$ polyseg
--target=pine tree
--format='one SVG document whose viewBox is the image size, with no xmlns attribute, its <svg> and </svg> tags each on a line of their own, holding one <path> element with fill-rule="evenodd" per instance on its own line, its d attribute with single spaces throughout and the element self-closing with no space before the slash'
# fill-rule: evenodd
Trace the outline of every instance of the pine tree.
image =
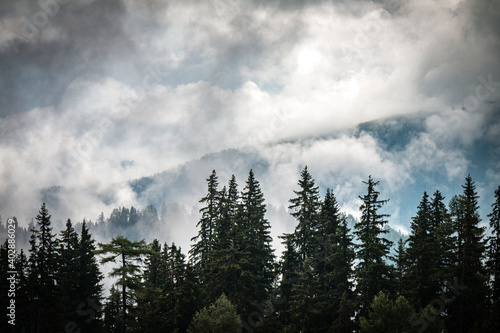
<svg viewBox="0 0 500 333">
<path fill-rule="evenodd" d="M 79 317 L 76 311 L 81 299 L 77 296 L 76 298 L 78 286 L 80 269 L 79 264 L 78 249 L 79 243 L 78 236 L 72 225 L 71 221 L 69 218 L 66 223 L 66 228 L 60 234 L 60 239 L 58 239 L 58 251 L 61 264 L 57 273 L 57 296 L 58 302 L 57 304 L 59 313 L 61 314 L 61 323 L 76 322 L 78 321 Z M 64 329 L 64 327 L 60 327 L 60 331 Z"/>
<path fill-rule="evenodd" d="M 388 231 L 383 228 L 387 222 L 386 218 L 390 215 L 385 214 L 381 214 L 377 211 L 389 200 L 381 200 L 378 198 L 379 194 L 375 187 L 380 183 L 374 181 L 370 176 L 367 182 L 363 182 L 367 185 L 367 194 L 360 198 L 364 203 L 359 207 L 362 214 L 360 221 L 355 224 L 355 234 L 359 240 L 357 247 L 357 257 L 359 262 L 356 268 L 356 279 L 357 283 L 356 290 L 360 300 L 360 315 L 365 315 L 371 301 L 378 293 L 382 291 L 388 294 L 392 294 L 392 270 L 385 260 L 389 257 L 391 242 L 380 236 Z"/>
<path fill-rule="evenodd" d="M 59 314 L 56 309 L 57 300 L 56 293 L 56 276 L 58 268 L 57 242 L 52 231 L 50 216 L 45 203 L 43 203 L 36 217 L 36 227 L 34 224 L 30 229 L 31 233 L 30 244 L 29 272 L 28 283 L 30 295 L 31 323 L 31 331 L 41 331 L 46 332 L 57 331 L 59 322 L 58 318 Z"/>
<path fill-rule="evenodd" d="M 327 189 L 319 217 L 318 230 L 314 237 L 315 251 L 312 258 L 314 271 L 311 281 L 303 281 L 312 285 L 314 289 L 312 293 L 314 301 L 310 309 L 312 313 L 312 321 L 307 329 L 317 332 L 325 332 L 331 329 L 342 330 L 344 325 L 343 318 L 349 306 L 347 298 L 352 296 L 351 284 L 352 272 L 352 266 L 355 255 L 352 240 L 345 217 L 341 212 L 332 190 Z M 344 314 L 339 312 L 343 297 L 345 297 L 342 310 Z"/>
<path fill-rule="evenodd" d="M 315 248 L 312 238 L 318 232 L 318 228 L 320 205 L 319 192 L 318 188 L 315 184 L 313 179 L 306 166 L 301 173 L 301 178 L 298 183 L 301 189 L 298 191 L 293 190 L 297 197 L 289 200 L 290 204 L 291 215 L 297 219 L 298 223 L 295 229 L 294 236 L 294 240 L 297 246 L 297 250 L 302 260 L 313 255 Z"/>
<path fill-rule="evenodd" d="M 239 195 L 235 178 L 233 174 L 228 185 L 229 191 L 225 186 L 219 193 L 218 207 L 215 211 L 219 212 L 214 227 L 214 232 L 213 247 L 210 252 L 210 260 L 206 266 L 205 270 L 206 274 L 205 282 L 203 289 L 206 295 L 205 300 L 205 304 L 212 304 L 222 294 L 226 294 L 231 301 L 237 306 L 241 306 L 240 297 L 246 290 L 247 284 L 241 284 L 241 276 L 242 268 L 240 264 L 241 259 L 241 255 L 238 251 L 235 240 L 237 212 Z"/>
<path fill-rule="evenodd" d="M 162 288 L 164 284 L 165 276 L 166 262 L 161 253 L 161 246 L 158 240 L 155 238 L 149 246 L 152 252 L 146 255 L 145 264 L 145 268 L 143 274 L 143 287 L 136 292 L 137 306 L 134 315 L 136 319 L 131 331 L 141 331 L 145 333 L 152 332 L 157 332 L 161 330 L 165 310 L 160 306 L 163 295 Z"/>
<path fill-rule="evenodd" d="M 123 326 L 123 312 L 121 306 L 121 294 L 119 290 L 113 285 L 110 290 L 110 294 L 107 298 L 104 307 L 104 328 L 107 333 L 118 333 L 122 332 Z"/>
<path fill-rule="evenodd" d="M 408 268 L 407 257 L 407 251 L 405 243 L 402 239 L 399 239 L 396 250 L 395 261 L 396 264 L 395 271 L 396 295 L 401 296 L 407 296 L 407 291 L 408 286 L 406 283 L 406 276 Z"/>
<path fill-rule="evenodd" d="M 28 276 L 29 272 L 28 259 L 22 248 L 16 257 L 16 269 L 18 281 L 17 285 L 16 294 L 16 330 L 21 332 L 29 330 L 30 317 L 29 306 L 30 306 L 28 285 Z"/>
<path fill-rule="evenodd" d="M 165 320 L 166 326 L 163 331 L 184 332 L 188 327 L 191 319 L 194 315 L 197 307 L 197 298 L 199 294 L 194 278 L 194 272 L 192 267 L 186 262 L 185 257 L 180 248 L 172 244 L 168 251 L 170 254 L 167 263 L 166 286 L 170 286 L 170 290 L 166 288 L 164 292 L 167 296 L 166 303 L 170 305 L 167 309 Z"/>
<path fill-rule="evenodd" d="M 356 308 L 356 304 L 354 300 L 353 286 L 352 279 L 354 275 L 353 264 L 356 256 L 354 248 L 353 238 L 348 227 L 345 215 L 342 215 L 336 230 L 336 238 L 338 241 L 337 247 L 332 256 L 332 273 L 335 286 L 335 291 L 333 295 L 334 305 L 335 310 L 334 315 L 334 321 L 332 327 L 332 331 L 339 332 L 352 332 L 353 328 L 353 323 L 351 319 L 354 315 Z"/>
<path fill-rule="evenodd" d="M 277 296 L 276 299 L 276 310 L 278 317 L 276 320 L 276 326 L 286 328 L 287 331 L 292 332 L 297 330 L 292 321 L 292 300 L 296 294 L 296 287 L 299 282 L 299 270 L 301 263 L 301 261 L 296 249 L 295 243 L 292 238 L 294 234 L 285 234 L 279 238 L 283 239 L 282 243 L 286 247 L 282 254 L 279 265 L 279 272 L 280 276 Z"/>
<path fill-rule="evenodd" d="M 274 277 L 274 257 L 273 250 L 271 246 L 272 239 L 270 235 L 270 225 L 265 217 L 266 207 L 263 194 L 261 191 L 259 182 L 255 178 L 254 174 L 251 169 L 244 188 L 241 194 L 241 203 L 238 210 L 235 236 L 236 246 L 243 262 L 239 264 L 244 268 L 248 262 L 247 270 L 243 269 L 242 276 L 248 276 L 249 285 L 247 285 L 248 291 L 244 296 L 243 307 L 240 309 L 245 313 L 249 313 L 251 309 L 251 303 L 264 301 L 268 296 L 271 290 Z"/>
<path fill-rule="evenodd" d="M 488 242 L 488 259 L 487 263 L 491 280 L 491 301 L 492 309 L 490 317 L 491 319 L 492 331 L 498 331 L 500 328 L 500 185 L 495 191 L 495 201 L 492 205 L 492 213 L 488 215 L 489 219 L 489 223 L 491 230 L 491 235 Z"/>
<path fill-rule="evenodd" d="M 484 228 L 479 227 L 480 218 L 478 211 L 478 197 L 474 183 L 469 175 L 466 179 L 466 183 L 462 186 L 464 190 L 463 195 L 454 198 L 450 203 L 452 214 L 458 235 L 458 264 L 456 267 L 455 275 L 458 279 L 460 285 L 465 287 L 457 297 L 457 300 L 450 304 L 450 308 L 449 329 L 456 332 L 469 332 L 473 330 L 478 330 L 481 324 L 486 306 L 486 273 L 482 262 L 484 255 L 484 242 L 483 238 Z"/>
<path fill-rule="evenodd" d="M 315 319 L 314 309 L 315 307 L 313 300 L 315 297 L 315 281 L 319 262 L 324 266 L 324 255 L 319 247 L 324 246 L 323 242 L 318 240 L 318 235 L 320 232 L 320 218 L 321 204 L 319 196 L 319 190 L 314 181 L 306 166 L 301 173 L 301 179 L 297 182 L 300 187 L 299 191 L 294 191 L 296 197 L 289 200 L 291 214 L 298 222 L 294 232 L 291 236 L 291 240 L 293 241 L 294 249 L 299 256 L 300 262 L 297 268 L 298 283 L 294 287 L 294 294 L 290 302 L 291 319 L 296 330 L 306 330 L 312 326 Z M 317 258 L 320 255 L 322 259 Z"/>
<path fill-rule="evenodd" d="M 453 283 L 454 275 L 454 267 L 457 263 L 456 252 L 457 241 L 454 227 L 450 217 L 450 215 L 444 202 L 444 198 L 439 190 L 436 190 L 432 197 L 431 206 L 431 229 L 434 235 L 433 240 L 434 238 L 435 243 L 431 252 L 434 259 L 427 264 L 434 268 L 433 269 L 435 278 L 440 290 L 445 290 L 447 284 Z"/>
<path fill-rule="evenodd" d="M 195 266 L 200 276 L 200 282 L 203 283 L 206 278 L 206 273 L 205 269 L 210 258 L 210 254 L 214 246 L 215 232 L 216 224 L 220 214 L 219 210 L 220 206 L 220 192 L 218 189 L 218 178 L 214 169 L 207 181 L 208 183 L 208 192 L 206 196 L 200 200 L 200 203 L 205 204 L 205 206 L 199 210 L 202 216 L 197 225 L 199 229 L 198 235 L 192 238 L 191 240 L 196 242 L 192 247 L 190 251 L 191 259 Z"/>
<path fill-rule="evenodd" d="M 101 282 L 103 277 L 99 267 L 95 252 L 96 248 L 95 241 L 90 233 L 90 228 L 87 224 L 85 218 L 82 223 L 78 246 L 77 247 L 77 258 L 78 270 L 76 294 L 80 302 L 76 312 L 80 315 L 78 322 L 79 327 L 82 332 L 98 332 L 102 326 L 102 322 L 100 321 L 102 310 L 101 297 L 102 299 L 102 286 Z"/>
<path fill-rule="evenodd" d="M 102 264 L 110 262 L 115 262 L 116 258 L 120 260 L 120 266 L 113 268 L 109 275 L 118 278 L 116 284 L 122 286 L 121 295 L 121 299 L 122 323 L 121 332 L 125 333 L 127 325 L 128 301 L 134 297 L 133 293 L 141 286 L 140 269 L 143 256 L 151 252 L 143 240 L 137 242 L 133 242 L 122 236 L 119 236 L 112 239 L 109 244 L 98 243 L 100 248 L 94 252 L 105 256 L 101 260 Z"/>
<path fill-rule="evenodd" d="M 408 239 L 409 245 L 407 250 L 408 270 L 407 274 L 408 296 L 412 304 L 418 308 L 425 308 L 431 301 L 437 297 L 441 288 L 435 278 L 435 273 L 433 265 L 435 261 L 433 254 L 436 244 L 434 240 L 434 236 L 430 204 L 428 195 L 425 191 L 422 199 L 418 207 L 417 214 L 412 220 L 411 225 L 411 233 Z"/>
</svg>

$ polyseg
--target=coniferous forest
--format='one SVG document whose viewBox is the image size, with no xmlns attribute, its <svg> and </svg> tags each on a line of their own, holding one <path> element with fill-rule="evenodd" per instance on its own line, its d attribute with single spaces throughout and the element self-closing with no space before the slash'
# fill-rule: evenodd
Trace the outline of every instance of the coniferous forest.
<svg viewBox="0 0 500 333">
<path fill-rule="evenodd" d="M 228 184 L 220 184 L 215 170 L 208 178 L 206 195 L 200 199 L 198 230 L 188 251 L 155 238 L 150 244 L 116 234 L 108 244 L 94 241 L 91 226 L 84 221 L 76 227 L 69 218 L 60 234 L 53 230 L 50 213 L 44 203 L 30 228 L 30 251 L 12 251 L 8 238 L 0 249 L 2 309 L 7 309 L 15 298 L 15 317 L 4 316 L 0 332 L 222 332 L 500 332 L 500 185 L 495 192 L 490 214 L 482 220 L 478 212 L 478 196 L 474 182 L 469 175 L 462 184 L 463 192 L 446 199 L 438 189 L 431 193 L 424 193 L 410 223 L 411 232 L 407 240 L 394 244 L 385 237 L 389 216 L 383 212 L 388 199 L 378 191 L 379 182 L 369 176 L 364 183 L 366 191 L 360 194 L 360 218 L 351 229 L 331 189 L 321 198 L 313 177 L 305 166 L 301 173 L 295 190 L 288 203 L 289 212 L 296 220 L 295 232 L 279 236 L 285 249 L 280 256 L 273 250 L 264 194 L 252 170 L 243 185 L 239 185 L 233 175 Z M 105 273 L 115 281 L 110 290 L 103 290 L 104 264 L 112 268 Z"/>
</svg>

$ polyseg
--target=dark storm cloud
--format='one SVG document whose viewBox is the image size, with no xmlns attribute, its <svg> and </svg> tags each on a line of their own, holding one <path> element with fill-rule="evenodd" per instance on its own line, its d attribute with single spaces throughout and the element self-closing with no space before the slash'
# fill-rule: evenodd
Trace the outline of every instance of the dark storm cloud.
<svg viewBox="0 0 500 333">
<path fill-rule="evenodd" d="M 134 52 L 134 47 L 123 31 L 123 17 L 126 11 L 121 1 L 60 1 L 19 1 L 2 1 L 3 34 L 9 35 L 9 39 L 1 49 L 0 56 L 0 88 L 2 92 L 0 100 L 2 106 L 0 117 L 34 108 L 58 104 L 62 95 L 69 83 L 82 74 L 96 73 L 125 78 L 124 73 L 109 71 L 111 63 L 123 54 L 130 54 Z M 125 64 L 123 71 L 129 70 L 130 64 Z"/>
<path fill-rule="evenodd" d="M 421 0 L 397 1 L 252 1 L 236 0 L 184 1 L 84 0 L 61 3 L 53 17 L 47 14 L 55 0 L 29 1 L 0 1 L 0 160 L 0 183 L 3 189 L 0 211 L 18 215 L 26 205 L 36 210 L 41 199 L 36 190 L 60 184 L 72 189 L 64 200 L 64 214 L 79 217 L 125 205 L 137 205 L 137 198 L 125 181 L 173 168 L 209 153 L 236 147 L 254 146 L 270 164 L 269 173 L 262 177 L 270 201 L 286 202 L 301 166 L 308 163 L 321 183 L 333 180 L 346 210 L 356 212 L 361 182 L 371 172 L 394 192 L 415 181 L 414 171 L 436 172 L 453 180 L 462 176 L 470 164 L 464 150 L 487 135 L 489 142 L 498 142 L 500 124 L 486 127 L 485 123 L 497 124 L 498 114 L 490 111 L 500 97 L 500 87 L 480 88 L 481 101 L 477 98 L 478 76 L 500 82 L 498 51 L 499 32 L 498 7 L 495 1 Z M 377 118 L 410 115 L 422 110 L 421 128 L 394 152 L 369 133 L 354 136 L 345 130 Z M 35 17 L 46 20 L 29 39 L 28 28 Z M 104 203 L 94 194 L 112 191 L 114 200 Z M 476 98 L 479 102 L 473 110 L 463 106 Z M 495 180 L 499 173 L 490 167 L 490 178 Z M 389 125 L 386 137 L 393 134 Z"/>
</svg>

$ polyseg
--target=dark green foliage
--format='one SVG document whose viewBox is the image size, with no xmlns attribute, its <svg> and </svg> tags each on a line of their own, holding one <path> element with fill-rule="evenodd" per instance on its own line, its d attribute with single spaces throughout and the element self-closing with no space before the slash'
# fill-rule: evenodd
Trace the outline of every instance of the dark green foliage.
<svg viewBox="0 0 500 333">
<path fill-rule="evenodd" d="M 435 240 L 436 235 L 434 231 L 432 220 L 431 208 L 428 195 L 425 191 L 418 208 L 416 216 L 412 219 L 411 226 L 411 233 L 408 239 L 408 247 L 406 255 L 406 259 L 408 267 L 406 276 L 407 290 L 407 296 L 411 303 L 418 308 L 425 308 L 431 301 L 437 297 L 440 290 L 440 286 L 436 278 L 435 255 L 435 249 L 437 245 Z"/>
<path fill-rule="evenodd" d="M 467 176 L 465 185 L 462 186 L 464 190 L 462 196 L 455 196 L 450 202 L 450 210 L 458 237 L 457 242 L 457 262 L 454 273 L 460 285 L 465 287 L 457 297 L 457 300 L 450 304 L 449 319 L 448 326 L 450 331 L 459 332 L 465 332 L 478 331 L 484 316 L 484 310 L 486 306 L 487 295 L 486 284 L 487 277 L 483 262 L 485 247 L 483 238 L 484 228 L 479 226 L 480 218 L 478 212 L 478 196 L 470 176 Z"/>
<path fill-rule="evenodd" d="M 110 290 L 110 294 L 107 298 L 104 307 L 104 326 L 105 332 L 110 333 L 118 333 L 122 331 L 123 325 L 123 314 L 121 306 L 121 294 L 119 290 L 113 285 Z"/>
<path fill-rule="evenodd" d="M 208 192 L 206 196 L 199 201 L 206 206 L 200 209 L 201 218 L 197 225 L 199 229 L 198 235 L 192 238 L 191 240 L 196 242 L 192 247 L 190 251 L 191 259 L 200 275 L 200 282 L 203 282 L 205 278 L 204 273 L 210 257 L 210 253 L 214 247 L 215 231 L 220 212 L 220 193 L 218 189 L 218 179 L 215 169 L 207 180 L 208 184 Z"/>
<path fill-rule="evenodd" d="M 381 291 L 372 301 L 368 315 L 360 318 L 360 333 L 395 333 L 402 332 L 413 333 L 425 331 L 431 333 L 438 332 L 442 332 L 443 327 L 442 322 L 436 315 L 431 307 L 426 307 L 423 312 L 417 315 L 408 301 L 405 297 L 400 296 L 394 301 Z"/>
<path fill-rule="evenodd" d="M 32 235 L 30 241 L 31 246 L 30 250 L 28 288 L 30 294 L 31 324 L 31 331 L 37 331 L 48 332 L 60 330 L 60 313 L 56 311 L 57 305 L 56 281 L 58 268 L 58 262 L 57 243 L 55 236 L 52 232 L 51 220 L 45 203 L 43 203 L 38 214 L 35 219 L 37 223 L 30 228 Z"/>
<path fill-rule="evenodd" d="M 96 249 L 90 233 L 105 224 L 104 214 L 99 217 L 99 227 L 83 221 L 79 236 L 69 219 L 57 238 L 52 232 L 51 218 L 44 203 L 31 227 L 30 254 L 28 259 L 23 251 L 15 253 L 14 265 L 19 277 L 16 287 L 16 328 L 0 323 L 0 332 L 143 332 L 354 332 L 497 332 L 500 326 L 499 294 L 500 186 L 495 192 L 495 199 L 489 219 L 491 234 L 486 243 L 478 212 L 478 196 L 470 176 L 466 178 L 462 194 L 451 198 L 448 209 L 439 190 L 430 199 L 425 192 L 411 222 L 411 233 L 407 242 L 399 240 L 393 259 L 389 254 L 391 242 L 384 237 L 388 215 L 378 212 L 387 201 L 378 199 L 377 183 L 369 176 L 367 194 L 361 197 L 361 220 L 353 224 L 358 243 L 353 245 L 353 235 L 332 191 L 327 189 L 324 199 L 320 200 L 318 187 L 305 167 L 289 207 L 298 224 L 293 233 L 281 236 L 285 249 L 277 263 L 271 247 L 270 224 L 266 217 L 266 206 L 260 186 L 251 169 L 243 191 L 239 192 L 235 177 L 220 191 L 215 170 L 208 179 L 208 193 L 202 200 L 201 216 L 189 262 L 176 244 L 161 246 L 157 239 L 148 245 L 119 236 Z M 154 227 L 158 220 L 156 209 L 149 205 L 145 210 L 122 208 L 115 210 L 107 221 L 121 230 L 125 228 Z M 101 310 L 102 279 L 96 254 L 104 255 L 101 263 L 120 261 L 110 274 L 116 279 Z M 6 271 L 12 269 L 8 251 L 9 242 L 0 246 L 0 291 L 5 295 L 8 287 Z M 7 306 L 6 297 L 0 297 L 3 307 Z"/>
<path fill-rule="evenodd" d="M 190 326 L 187 331 L 189 333 L 234 333 L 241 332 L 241 321 L 234 305 L 232 305 L 225 295 L 221 295 L 214 303 L 196 313 Z"/>
<path fill-rule="evenodd" d="M 57 274 L 57 301 L 58 311 L 61 316 L 61 322 L 65 323 L 70 322 L 76 322 L 79 318 L 76 309 L 80 302 L 78 295 L 78 286 L 80 270 L 79 255 L 79 243 L 78 236 L 72 225 L 71 221 L 69 218 L 66 223 L 66 229 L 61 232 L 58 242 L 58 251 L 61 264 Z M 58 329 L 62 330 L 63 326 Z"/>
<path fill-rule="evenodd" d="M 121 236 L 117 236 L 111 240 L 108 244 L 99 243 L 100 249 L 95 251 L 96 254 L 100 254 L 104 256 L 101 260 L 101 263 L 115 262 L 116 258 L 120 261 L 120 266 L 113 268 L 109 275 L 117 278 L 116 284 L 121 286 L 121 298 L 122 302 L 121 307 L 123 321 L 122 322 L 121 333 L 125 332 L 127 326 L 128 316 L 127 318 L 129 304 L 133 303 L 130 301 L 135 298 L 134 292 L 141 287 L 140 268 L 143 256 L 151 252 L 143 240 L 137 242 L 133 242 Z"/>
<path fill-rule="evenodd" d="M 389 200 L 379 200 L 379 192 L 375 189 L 378 184 L 370 176 L 367 182 L 363 182 L 367 185 L 367 194 L 360 198 L 364 203 L 359 207 L 362 214 L 359 222 L 355 224 L 355 234 L 359 240 L 360 244 L 356 246 L 359 263 L 356 269 L 356 280 L 357 282 L 356 291 L 359 297 L 361 307 L 360 314 L 365 315 L 371 300 L 381 291 L 391 294 L 393 290 L 392 277 L 392 269 L 387 263 L 392 242 L 390 242 L 381 236 L 388 231 L 383 228 L 387 221 L 388 214 L 381 214 L 377 211 Z"/>
<path fill-rule="evenodd" d="M 242 271 L 242 277 L 248 276 L 246 288 L 250 291 L 241 297 L 244 301 L 241 307 L 237 308 L 244 313 L 249 313 L 252 308 L 251 304 L 254 302 L 261 302 L 265 300 L 270 292 L 274 277 L 274 257 L 273 250 L 271 246 L 272 239 L 270 235 L 270 225 L 265 217 L 266 207 L 259 183 L 255 178 L 251 169 L 244 188 L 241 194 L 241 204 L 239 205 L 235 227 L 235 246 L 239 253 L 242 259 L 242 266 L 248 263 L 248 269 Z"/>
<path fill-rule="evenodd" d="M 500 319 L 500 185 L 495 191 L 495 201 L 492 205 L 492 212 L 488 216 L 490 219 L 491 236 L 488 243 L 488 267 L 491 278 L 491 286 L 492 290 L 491 294 L 491 298 L 495 312 L 492 314 Z"/>
<path fill-rule="evenodd" d="M 399 296 L 406 296 L 408 291 L 408 286 L 406 283 L 406 275 L 408 270 L 407 251 L 405 246 L 405 242 L 400 238 L 397 245 L 396 252 L 394 260 L 396 264 L 394 274 L 396 293 Z"/>
<path fill-rule="evenodd" d="M 291 215 L 297 219 L 298 223 L 295 230 L 293 238 L 297 248 L 297 252 L 303 261 L 307 257 L 311 257 L 316 249 L 312 238 L 318 231 L 318 226 L 319 220 L 318 216 L 320 211 L 320 203 L 318 186 L 316 186 L 313 179 L 306 166 L 301 173 L 301 178 L 298 183 L 300 187 L 300 191 L 294 191 L 296 197 L 289 200 L 290 203 L 289 208 L 291 211 Z"/>
<path fill-rule="evenodd" d="M 456 254 L 457 240 L 455 230 L 450 215 L 444 202 L 444 198 L 440 192 L 441 191 L 436 190 L 432 198 L 431 207 L 431 230 L 434 235 L 434 243 L 432 251 L 433 261 L 427 264 L 434 267 L 433 271 L 440 290 L 446 289 L 446 284 L 454 280 L 454 267 L 457 261 Z"/>
</svg>

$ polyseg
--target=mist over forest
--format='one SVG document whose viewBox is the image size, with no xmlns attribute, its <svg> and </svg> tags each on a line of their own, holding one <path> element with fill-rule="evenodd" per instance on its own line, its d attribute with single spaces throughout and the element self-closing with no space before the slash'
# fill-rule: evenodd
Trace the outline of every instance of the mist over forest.
<svg viewBox="0 0 500 333">
<path fill-rule="evenodd" d="M 0 9 L 0 303 L 5 310 L 0 332 L 379 332 L 500 332 L 499 250 L 500 118 L 500 2 L 492 0 L 318 0 L 312 1 L 284 0 L 185 0 L 1 0 Z"/>
</svg>

